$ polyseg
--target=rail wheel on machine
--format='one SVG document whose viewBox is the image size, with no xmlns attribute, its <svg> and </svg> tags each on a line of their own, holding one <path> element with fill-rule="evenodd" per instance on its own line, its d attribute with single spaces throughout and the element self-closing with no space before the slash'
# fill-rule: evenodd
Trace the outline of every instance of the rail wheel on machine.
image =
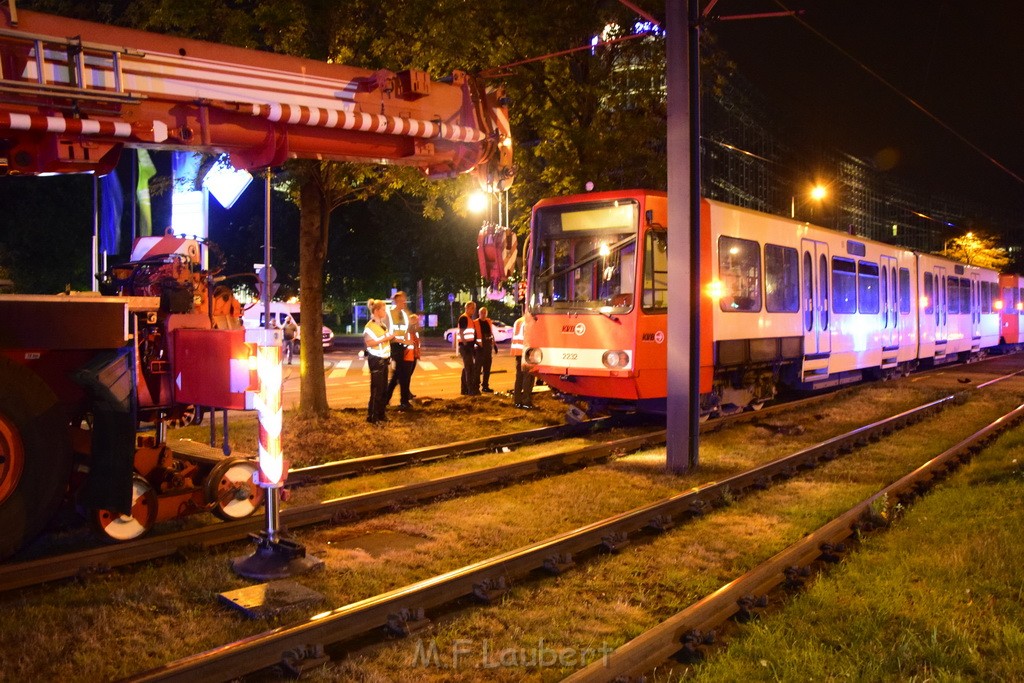
<svg viewBox="0 0 1024 683">
<path fill-rule="evenodd" d="M 155 524 L 158 510 L 158 502 L 156 492 L 146 479 L 136 473 L 132 482 L 132 503 L 130 513 L 125 514 L 103 509 L 93 510 L 93 520 L 97 528 L 106 540 L 118 542 L 132 540 L 143 535 Z"/>
<path fill-rule="evenodd" d="M 254 482 L 254 476 L 258 470 L 258 465 L 253 460 L 236 456 L 227 458 L 216 464 L 205 481 L 206 499 L 213 504 L 212 512 L 221 519 L 232 520 L 248 517 L 258 509 L 264 498 L 264 490 Z"/>
<path fill-rule="evenodd" d="M 8 556 L 41 531 L 53 515 L 66 491 L 72 468 L 72 454 L 67 420 L 55 394 L 34 372 L 7 359 L 0 358 L 0 558 Z"/>
</svg>

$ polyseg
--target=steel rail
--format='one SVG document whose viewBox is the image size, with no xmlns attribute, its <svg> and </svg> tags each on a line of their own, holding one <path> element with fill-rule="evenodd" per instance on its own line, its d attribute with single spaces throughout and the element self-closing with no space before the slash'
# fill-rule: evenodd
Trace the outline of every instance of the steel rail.
<svg viewBox="0 0 1024 683">
<path fill-rule="evenodd" d="M 665 430 L 657 430 L 646 434 L 544 456 L 537 456 L 515 463 L 403 486 L 374 491 L 282 510 L 281 522 L 290 529 L 320 523 L 332 523 L 392 508 L 396 505 L 427 501 L 450 492 L 462 492 L 596 462 L 614 455 L 665 443 Z M 219 522 L 198 528 L 145 537 L 113 545 L 105 545 L 29 561 L 0 564 L 0 593 L 58 580 L 100 574 L 115 568 L 175 555 L 191 548 L 207 548 L 247 539 L 265 527 L 259 516 L 240 520 Z M 591 433 L 595 429 L 585 424 L 567 429 L 565 425 L 466 441 L 453 444 L 356 459 L 365 463 L 349 469 L 346 461 L 305 469 L 317 471 L 302 482 L 393 468 L 402 465 L 515 446 L 518 442 L 513 437 L 525 434 L 523 443 L 532 443 Z M 778 405 L 761 411 L 737 414 L 703 425 L 711 429 L 738 422 L 761 419 L 776 409 L 792 408 L 822 400 L 831 394 Z M 600 430 L 627 422 L 598 422 Z"/>
<path fill-rule="evenodd" d="M 286 509 L 279 514 L 282 525 L 289 530 L 320 523 L 334 523 L 373 513 L 394 509 L 395 505 L 405 505 L 432 500 L 445 494 L 465 492 L 535 476 L 546 475 L 604 460 L 619 454 L 665 444 L 665 430 L 655 430 L 648 433 L 575 448 L 557 453 L 530 457 L 517 462 L 410 484 L 371 491 Z M 203 527 L 144 538 L 115 545 L 108 545 L 31 561 L 0 565 L 0 592 L 56 580 L 82 576 L 107 571 L 112 568 L 173 555 L 195 547 L 205 548 L 245 539 L 263 529 L 263 521 L 257 516 L 241 520 L 211 524 Z"/>
<path fill-rule="evenodd" d="M 618 452 L 625 452 L 664 443 L 664 431 L 529 459 L 522 462 L 390 489 L 365 493 L 284 510 L 280 520 L 291 529 L 319 523 L 332 523 L 394 507 L 395 503 L 408 504 L 429 500 L 447 493 L 464 491 L 597 461 Z M 146 537 L 133 541 L 97 547 L 30 561 L 0 564 L 0 593 L 58 580 L 104 573 L 115 568 L 175 555 L 196 548 L 208 548 L 246 539 L 262 530 L 263 522 L 256 517 L 242 520 L 220 522 L 199 528 Z M 588 434 L 596 424 L 598 430 L 629 422 L 604 422 L 602 418 L 562 432 L 564 425 L 470 440 L 447 445 L 356 459 L 368 463 L 344 472 L 347 461 L 327 464 L 339 466 L 336 476 L 322 470 L 307 480 L 387 469 L 402 465 L 515 446 L 517 435 L 525 435 L 525 442 L 532 443 L 558 438 L 558 434 Z M 773 413 L 794 410 L 837 397 L 850 389 L 844 389 L 767 407 L 762 410 L 737 413 L 701 424 L 701 431 L 711 431 L 736 423 L 762 420 Z M 977 386 L 982 387 L 1024 372 L 1018 371 Z"/>
<path fill-rule="evenodd" d="M 423 447 L 390 454 L 382 454 L 337 461 L 290 470 L 287 475 L 286 486 L 305 485 L 328 479 L 359 475 L 406 465 L 433 461 L 438 459 L 490 452 L 548 441 L 587 435 L 597 431 L 625 425 L 626 421 L 605 417 L 574 425 L 558 425 L 505 434 L 470 439 L 437 446 Z"/>
<path fill-rule="evenodd" d="M 684 642 L 693 643 L 744 609 L 743 603 L 765 596 L 787 579 L 787 572 L 810 565 L 828 554 L 860 529 L 873 507 L 886 500 L 898 500 L 905 505 L 934 481 L 970 457 L 982 444 L 1024 418 L 1023 404 L 856 505 L 763 563 L 597 661 L 567 677 L 565 681 L 573 683 L 602 682 L 626 678 L 635 680 L 665 661 L 684 648 Z"/>
<path fill-rule="evenodd" d="M 126 679 L 130 681 L 213 681 L 226 680 L 283 663 L 293 669 L 305 656 L 319 656 L 325 646 L 343 642 L 385 626 L 402 634 L 415 630 L 425 619 L 425 611 L 471 595 L 488 601 L 501 594 L 510 580 L 543 569 L 557 574 L 573 565 L 575 556 L 604 548 L 614 552 L 628 543 L 629 535 L 651 529 L 659 532 L 672 526 L 676 518 L 701 514 L 714 504 L 724 504 L 746 490 L 766 488 L 774 478 L 788 478 L 802 468 L 808 468 L 916 421 L 956 400 L 954 395 L 914 408 L 793 453 L 759 467 L 718 482 L 701 485 L 668 498 L 568 531 L 540 542 L 317 615 L 300 624 L 274 629 L 157 667 Z"/>
</svg>

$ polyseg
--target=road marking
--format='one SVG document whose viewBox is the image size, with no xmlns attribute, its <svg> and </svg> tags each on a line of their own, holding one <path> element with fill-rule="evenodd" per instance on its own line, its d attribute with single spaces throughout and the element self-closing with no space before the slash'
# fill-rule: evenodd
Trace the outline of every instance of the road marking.
<svg viewBox="0 0 1024 683">
<path fill-rule="evenodd" d="M 354 361 L 348 360 L 339 360 L 335 362 L 334 367 L 327 377 L 332 379 L 346 375 L 351 366 Z"/>
<path fill-rule="evenodd" d="M 449 368 L 454 369 L 462 369 L 463 365 L 461 363 L 452 361 L 445 361 L 445 365 Z"/>
</svg>

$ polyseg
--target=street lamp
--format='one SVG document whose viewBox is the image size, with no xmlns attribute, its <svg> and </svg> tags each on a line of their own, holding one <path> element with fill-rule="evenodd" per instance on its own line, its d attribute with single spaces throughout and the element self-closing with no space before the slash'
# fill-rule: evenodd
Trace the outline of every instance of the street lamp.
<svg viewBox="0 0 1024 683">
<path fill-rule="evenodd" d="M 467 207 L 470 212 L 476 214 L 483 213 L 489 209 L 490 203 L 490 199 L 489 195 L 481 191 L 471 193 L 467 198 Z"/>
</svg>

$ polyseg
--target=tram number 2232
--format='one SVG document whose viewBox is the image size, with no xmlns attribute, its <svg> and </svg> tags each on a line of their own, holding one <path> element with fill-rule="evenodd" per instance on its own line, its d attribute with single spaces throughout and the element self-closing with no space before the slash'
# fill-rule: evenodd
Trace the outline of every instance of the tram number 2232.
<svg viewBox="0 0 1024 683">
<path fill-rule="evenodd" d="M 561 354 L 562 360 L 573 361 L 578 359 L 578 354 L 571 352 L 565 352 Z"/>
</svg>

